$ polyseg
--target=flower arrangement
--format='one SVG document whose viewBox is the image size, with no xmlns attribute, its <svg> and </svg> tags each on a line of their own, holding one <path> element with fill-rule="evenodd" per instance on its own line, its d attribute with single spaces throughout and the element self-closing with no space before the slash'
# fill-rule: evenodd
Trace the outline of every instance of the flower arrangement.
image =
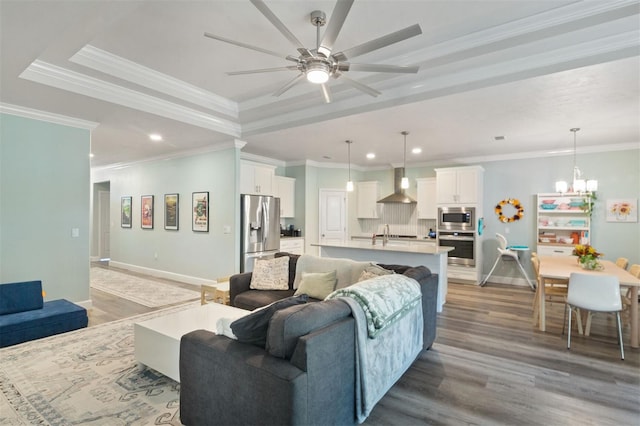
<svg viewBox="0 0 640 426">
<path fill-rule="evenodd" d="M 612 213 L 618 217 L 618 219 L 622 220 L 626 220 L 632 211 L 633 208 L 631 204 L 627 202 L 623 202 L 619 203 L 616 203 L 612 205 L 611 209 L 611 213 Z"/>
<path fill-rule="evenodd" d="M 599 269 L 601 266 L 597 259 L 604 254 L 598 252 L 591 246 L 587 244 L 583 245 L 579 244 L 574 247 L 573 254 L 574 255 L 578 256 L 578 261 L 584 269 Z"/>
</svg>

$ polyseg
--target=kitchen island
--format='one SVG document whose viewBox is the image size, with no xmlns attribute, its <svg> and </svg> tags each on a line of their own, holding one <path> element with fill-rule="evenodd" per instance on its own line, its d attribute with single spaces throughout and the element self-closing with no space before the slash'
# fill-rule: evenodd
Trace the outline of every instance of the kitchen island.
<svg viewBox="0 0 640 426">
<path fill-rule="evenodd" d="M 311 244 L 320 248 L 320 255 L 324 257 L 346 258 L 358 261 L 370 261 L 385 264 L 396 264 L 414 266 L 427 266 L 433 274 L 438 274 L 438 296 L 437 311 L 441 312 L 446 299 L 447 289 L 447 253 L 454 249 L 450 247 L 442 247 L 431 244 L 419 244 L 401 241 L 402 242 L 393 241 L 383 245 L 380 240 L 374 245 L 369 241 L 349 241 L 345 242 L 339 242 Z"/>
</svg>

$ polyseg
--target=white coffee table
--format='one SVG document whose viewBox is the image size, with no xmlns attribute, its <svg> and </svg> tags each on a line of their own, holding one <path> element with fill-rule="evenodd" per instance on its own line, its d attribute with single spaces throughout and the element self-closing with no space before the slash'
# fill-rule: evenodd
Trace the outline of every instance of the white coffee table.
<svg viewBox="0 0 640 426">
<path fill-rule="evenodd" d="M 182 336 L 194 330 L 203 329 L 216 333 L 216 321 L 221 318 L 238 318 L 247 315 L 250 311 L 216 303 L 199 306 L 134 324 L 134 345 L 135 357 L 137 361 L 179 382 L 179 364 L 180 340 Z"/>
</svg>

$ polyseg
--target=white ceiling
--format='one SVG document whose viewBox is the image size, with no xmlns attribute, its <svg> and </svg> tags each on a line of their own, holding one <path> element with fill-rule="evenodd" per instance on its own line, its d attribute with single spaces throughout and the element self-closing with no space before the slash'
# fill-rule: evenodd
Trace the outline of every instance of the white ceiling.
<svg viewBox="0 0 640 426">
<path fill-rule="evenodd" d="M 296 75 L 295 70 L 228 77 L 224 72 L 291 65 L 289 61 L 203 37 L 208 32 L 260 47 L 297 56 L 294 46 L 248 1 L 233 0 L 197 1 L 0 1 L 0 101 L 4 110 L 14 105 L 99 123 L 92 133 L 93 168 L 212 149 L 239 139 L 247 143 L 242 152 L 293 163 L 307 159 L 319 162 L 346 163 L 346 139 L 352 140 L 352 162 L 359 167 L 379 167 L 402 163 L 402 130 L 408 130 L 407 147 L 421 146 L 423 153 L 407 157 L 408 164 L 447 164 L 507 156 L 530 156 L 571 149 L 574 143 L 569 128 L 579 127 L 578 150 L 583 152 L 638 147 L 640 143 L 640 4 L 637 0 L 606 1 L 356 0 L 335 43 L 335 50 L 343 50 L 419 22 L 424 34 L 353 59 L 357 63 L 421 65 L 418 74 L 369 73 L 350 71 L 347 75 L 383 93 L 375 99 L 333 79 L 330 84 L 334 102 L 325 105 L 318 87 L 304 81 L 277 98 L 270 95 Z M 269 8 L 307 46 L 315 46 L 315 28 L 309 22 L 310 11 L 321 9 L 330 17 L 335 1 L 265 1 Z M 161 133 L 165 141 L 150 142 L 148 133 Z M 367 152 L 376 152 L 376 160 L 364 159 Z"/>
</svg>

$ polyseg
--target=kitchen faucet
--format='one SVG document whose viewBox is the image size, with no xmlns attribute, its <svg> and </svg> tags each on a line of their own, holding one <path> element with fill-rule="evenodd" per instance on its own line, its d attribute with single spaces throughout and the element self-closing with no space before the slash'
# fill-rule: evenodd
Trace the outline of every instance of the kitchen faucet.
<svg viewBox="0 0 640 426">
<path fill-rule="evenodd" d="M 388 243 L 389 237 L 389 225 L 387 224 L 384 225 L 383 238 L 383 246 L 384 246 Z"/>
</svg>

